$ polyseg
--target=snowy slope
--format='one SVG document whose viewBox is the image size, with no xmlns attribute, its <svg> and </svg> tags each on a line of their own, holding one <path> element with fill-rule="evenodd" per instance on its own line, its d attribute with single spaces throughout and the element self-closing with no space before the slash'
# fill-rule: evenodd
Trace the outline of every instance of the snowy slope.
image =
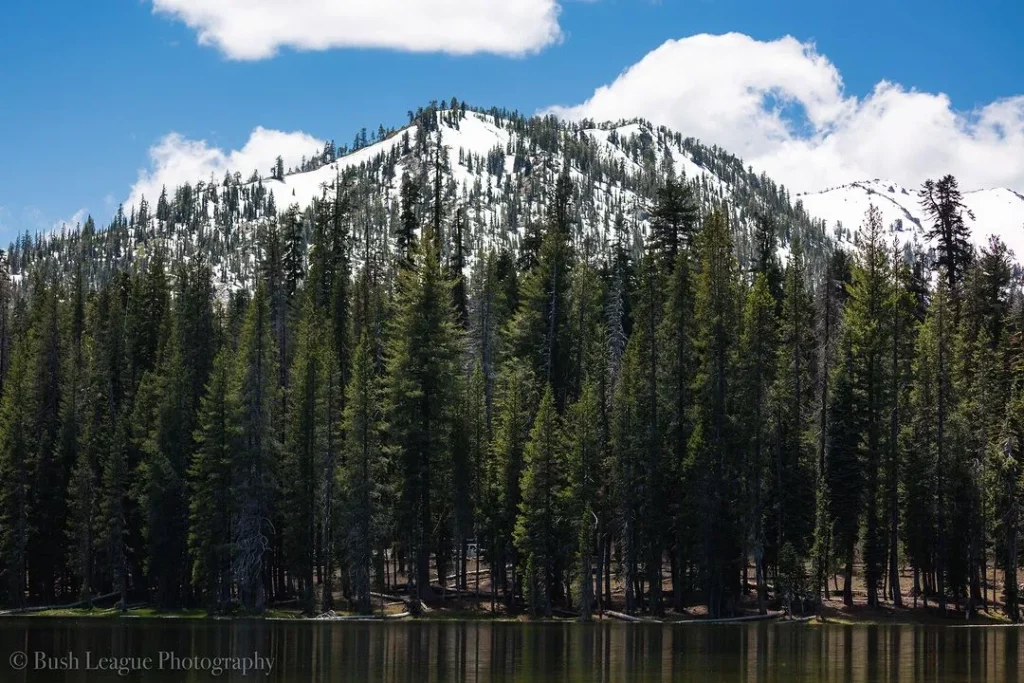
<svg viewBox="0 0 1024 683">
<path fill-rule="evenodd" d="M 459 203 L 466 203 L 470 220 L 479 225 L 502 224 L 501 201 L 526 181 L 514 171 L 515 154 L 506 151 L 518 141 L 529 147 L 530 140 L 518 140 L 515 133 L 489 115 L 471 111 L 454 126 L 445 122 L 444 117 L 448 112 L 437 113 L 442 144 L 447 148 L 449 164 Z M 338 174 L 349 168 L 364 166 L 403 145 L 403 137 L 408 135 L 409 144 L 414 145 L 420 132 L 416 125 L 410 125 L 387 138 L 339 158 L 332 163 L 312 171 L 286 175 L 283 181 L 267 178 L 261 180 L 264 187 L 274 195 L 278 212 L 284 212 L 291 203 L 305 209 L 314 199 L 333 194 Z M 569 173 L 577 184 L 592 185 L 595 191 L 589 219 L 583 218 L 582 233 L 606 240 L 611 217 L 623 207 L 647 204 L 636 192 L 609 181 L 596 179 L 572 166 Z M 631 122 L 586 129 L 580 132 L 593 146 L 595 155 L 603 161 L 621 165 L 628 176 L 638 177 L 645 171 L 642 163 L 625 152 L 621 145 L 635 136 L 647 135 L 653 137 L 654 131 L 646 124 Z M 683 150 L 664 141 L 658 141 L 656 155 L 659 160 L 666 152 L 672 158 L 675 174 L 690 180 L 702 179 L 717 191 L 722 198 L 729 198 L 733 189 L 729 184 L 698 164 Z M 399 163 L 400 170 L 385 190 L 384 203 L 394 207 L 399 200 L 401 170 L 409 170 L 411 161 L 404 160 Z M 501 173 L 493 174 L 483 164 L 468 162 L 469 157 L 484 158 L 497 151 L 505 155 Z M 543 163 L 552 175 L 561 172 L 564 160 L 558 156 L 547 158 L 540 157 L 530 161 Z M 467 202 L 469 195 L 486 195 L 487 202 Z M 514 245 L 523 229 L 521 224 L 514 233 L 506 236 Z M 641 219 L 636 227 L 641 233 L 647 229 L 646 220 Z M 542 207 L 537 207 L 534 219 L 540 216 Z"/>
<path fill-rule="evenodd" d="M 375 254 L 391 254 L 401 202 L 402 176 L 407 173 L 426 193 L 416 210 L 425 212 L 432 201 L 438 144 L 448 153 L 443 182 L 443 219 L 449 228 L 459 215 L 468 257 L 467 274 L 472 273 L 473 257 L 487 247 L 517 249 L 526 233 L 546 221 L 558 175 L 567 170 L 574 182 L 572 240 L 589 257 L 606 258 L 619 226 L 627 248 L 639 248 L 650 226 L 650 211 L 670 161 L 676 177 L 686 179 L 704 212 L 725 207 L 741 263 L 753 253 L 753 225 L 768 206 L 779 217 L 779 254 L 785 259 L 790 239 L 800 235 L 812 267 L 823 262 L 828 246 L 819 222 L 793 206 L 783 188 L 765 176 L 755 174 L 738 158 L 642 120 L 579 125 L 550 118 L 531 118 L 496 111 L 429 109 L 418 111 L 409 126 L 337 158 L 313 159 L 305 172 L 288 173 L 283 179 L 264 177 L 246 183 L 248 169 L 232 169 L 223 182 L 198 178 L 181 188 L 167 188 L 169 203 L 160 217 L 151 204 L 144 223 L 136 223 L 137 207 L 125 207 L 124 215 L 90 239 L 92 277 L 102 280 L 115 270 L 134 267 L 160 250 L 179 262 L 201 257 L 212 267 L 216 288 L 221 294 L 253 286 L 260 257 L 259 234 L 269 221 L 270 197 L 279 216 L 296 204 L 309 240 L 313 213 L 302 213 L 316 198 L 334 198 L 340 178 L 345 177 L 352 202 L 348 216 L 350 231 L 366 229 Z M 81 237 L 75 230 L 40 236 L 38 245 L 14 245 L 15 252 L 31 249 L 29 257 L 16 259 L 11 275 L 20 280 L 23 266 L 49 260 L 59 269 L 69 268 Z"/>
<path fill-rule="evenodd" d="M 808 213 L 825 221 L 828 235 L 844 243 L 852 243 L 870 205 L 877 207 L 882 215 L 884 224 L 904 242 L 908 241 L 924 246 L 924 234 L 930 224 L 920 205 L 916 189 L 906 187 L 891 181 L 874 179 L 798 196 Z M 964 192 L 964 202 L 974 217 L 965 215 L 965 223 L 970 227 L 975 245 L 985 245 L 990 235 L 999 236 L 1018 257 L 1024 257 L 1024 196 L 1004 188 Z"/>
</svg>

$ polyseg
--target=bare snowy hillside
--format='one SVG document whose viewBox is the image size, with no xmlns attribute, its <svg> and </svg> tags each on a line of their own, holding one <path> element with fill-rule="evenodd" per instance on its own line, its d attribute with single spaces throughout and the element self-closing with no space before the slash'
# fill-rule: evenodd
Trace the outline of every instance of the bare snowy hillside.
<svg viewBox="0 0 1024 683">
<path fill-rule="evenodd" d="M 930 224 L 920 204 L 916 188 L 909 188 L 892 181 L 875 179 L 841 186 L 816 193 L 803 194 L 797 197 L 808 213 L 825 221 L 827 235 L 841 243 L 852 243 L 868 208 L 872 204 L 880 210 L 884 223 L 902 240 L 926 249 L 924 234 Z M 970 229 L 975 245 L 985 245 L 992 234 L 1002 239 L 1018 258 L 1024 257 L 1024 196 L 1006 188 L 996 188 L 964 192 L 963 200 L 972 215 L 965 215 L 965 222 Z"/>
</svg>

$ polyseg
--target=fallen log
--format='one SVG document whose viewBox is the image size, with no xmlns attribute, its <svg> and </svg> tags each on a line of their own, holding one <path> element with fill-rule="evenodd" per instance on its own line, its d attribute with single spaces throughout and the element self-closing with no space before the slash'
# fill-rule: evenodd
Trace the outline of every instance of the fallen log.
<svg viewBox="0 0 1024 683">
<path fill-rule="evenodd" d="M 631 622 L 652 623 L 659 624 L 664 622 L 655 619 L 640 617 L 619 612 L 610 610 L 604 610 L 604 614 L 610 617 L 621 620 Z"/>
<path fill-rule="evenodd" d="M 781 624 L 806 623 L 815 619 L 815 616 L 804 616 L 800 617 L 781 618 L 778 623 Z"/>
<path fill-rule="evenodd" d="M 413 599 L 408 597 L 395 595 L 389 595 L 372 592 L 369 594 L 373 598 L 388 600 L 394 602 L 401 602 L 411 607 L 413 606 Z M 420 604 L 420 608 L 423 613 L 429 613 L 433 611 L 421 599 Z"/>
<path fill-rule="evenodd" d="M 399 619 L 407 617 L 412 613 L 406 612 L 391 615 L 385 614 L 351 615 L 339 615 L 331 610 L 313 618 L 316 620 L 325 621 L 376 621 L 390 619 Z"/>
<path fill-rule="evenodd" d="M 19 614 L 25 614 L 44 611 L 66 609 L 73 609 L 121 595 L 119 591 L 115 591 L 107 594 L 80 601 L 73 603 L 62 605 L 39 606 L 18 608 L 4 611 L 0 611 L 0 616 L 5 616 Z"/>
</svg>

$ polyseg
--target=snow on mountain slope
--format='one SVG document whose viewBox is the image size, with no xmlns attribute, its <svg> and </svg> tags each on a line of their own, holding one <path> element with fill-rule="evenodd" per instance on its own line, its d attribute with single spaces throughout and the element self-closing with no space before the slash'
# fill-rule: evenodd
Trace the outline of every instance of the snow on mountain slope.
<svg viewBox="0 0 1024 683">
<path fill-rule="evenodd" d="M 803 194 L 797 197 L 809 214 L 826 221 L 826 234 L 842 243 L 852 244 L 870 205 L 874 205 L 881 212 L 884 224 L 904 243 L 910 242 L 926 248 L 924 234 L 930 226 L 929 221 L 920 205 L 916 189 L 902 186 L 895 182 L 877 179 L 852 183 L 816 193 Z M 1024 257 L 1024 196 L 1004 188 L 965 192 L 962 199 L 974 217 L 965 214 L 965 222 L 971 230 L 973 240 L 978 246 L 987 244 L 990 235 L 999 236 L 1018 257 Z"/>
<path fill-rule="evenodd" d="M 262 180 L 264 187 L 275 196 L 279 210 L 283 210 L 290 204 L 295 203 L 304 208 L 308 206 L 314 198 L 318 198 L 333 187 L 339 173 L 347 169 L 369 163 L 379 155 L 387 152 L 401 144 L 403 130 L 383 140 L 359 149 L 315 170 L 302 173 L 287 174 L 282 181 L 271 178 Z"/>
<path fill-rule="evenodd" d="M 124 208 L 107 227 L 89 236 L 90 277 L 99 280 L 152 257 L 158 250 L 177 262 L 202 257 L 213 270 L 216 288 L 221 294 L 251 287 L 257 275 L 262 229 L 272 221 L 269 211 L 299 218 L 310 241 L 316 219 L 328 204 L 313 208 L 315 198 L 333 199 L 340 190 L 348 197 L 346 216 L 350 231 L 366 229 L 366 247 L 386 259 L 393 251 L 397 222 L 402 206 L 402 180 L 405 173 L 422 192 L 413 208 L 420 222 L 429 216 L 439 187 L 445 249 L 452 249 L 451 229 L 459 222 L 467 257 L 467 274 L 472 273 L 474 257 L 487 247 L 518 249 L 528 231 L 538 230 L 547 219 L 559 175 L 566 170 L 574 182 L 572 240 L 593 258 L 606 258 L 614 241 L 622 238 L 627 248 L 639 248 L 650 225 L 650 211 L 670 160 L 676 177 L 685 177 L 704 212 L 725 208 L 741 264 L 752 258 L 754 225 L 767 208 L 777 216 L 780 255 L 785 258 L 790 238 L 801 236 L 812 269 L 824 263 L 828 246 L 819 223 L 793 205 L 782 187 L 726 152 L 641 120 L 578 125 L 548 117 L 529 117 L 497 110 L 439 109 L 419 109 L 406 127 L 336 157 L 329 151 L 302 164 L 305 171 L 289 173 L 282 178 L 261 177 L 250 169 L 234 169 L 222 179 L 202 178 L 168 190 L 154 206 Z M 12 275 L 19 279 L 22 269 L 47 260 L 63 271 L 70 268 L 79 243 L 84 239 L 77 229 L 12 244 Z M 437 164 L 438 144 L 445 149 L 447 163 Z M 441 185 L 434 184 L 440 167 Z"/>
<path fill-rule="evenodd" d="M 465 204 L 469 219 L 479 225 L 494 225 L 503 223 L 501 200 L 523 187 L 525 180 L 516 169 L 516 153 L 511 150 L 518 143 L 531 150 L 536 143 L 509 129 L 508 124 L 484 113 L 469 111 L 453 125 L 444 118 L 448 111 L 438 111 L 437 115 L 441 141 L 447 150 L 448 162 L 458 201 Z M 414 123 L 382 140 L 341 157 L 312 171 L 288 174 L 281 180 L 264 178 L 260 181 L 266 190 L 273 193 L 278 211 L 283 212 L 293 203 L 304 209 L 315 199 L 333 193 L 338 175 L 347 169 L 365 166 L 407 144 L 414 147 L 421 130 Z M 634 191 L 608 179 L 600 180 L 570 164 L 570 174 L 577 184 L 593 185 L 589 215 L 582 220 L 582 232 L 602 240 L 609 239 L 608 227 L 615 212 L 629 206 L 646 206 L 648 202 Z M 580 130 L 580 141 L 586 136 L 600 161 L 621 166 L 627 177 L 640 177 L 645 170 L 641 160 L 630 155 L 623 145 L 636 136 L 654 137 L 654 131 L 644 123 L 632 122 Z M 673 161 L 675 174 L 691 180 L 702 179 L 723 197 L 731 196 L 733 187 L 697 163 L 683 150 L 662 140 L 655 140 L 656 158 L 661 159 L 666 152 Z M 384 203 L 395 207 L 400 200 L 401 171 L 412 170 L 416 162 L 404 157 L 397 165 L 397 171 L 384 191 Z M 559 173 L 564 163 L 562 156 L 530 153 L 530 163 L 544 163 L 548 172 Z M 497 171 L 481 162 L 495 153 L 504 157 Z M 471 195 L 486 195 L 487 201 L 467 201 Z M 641 219 L 636 228 L 642 232 L 646 229 L 646 221 Z M 520 234 L 508 235 L 514 243 Z M 515 233 L 521 233 L 523 227 L 520 223 Z"/>
</svg>

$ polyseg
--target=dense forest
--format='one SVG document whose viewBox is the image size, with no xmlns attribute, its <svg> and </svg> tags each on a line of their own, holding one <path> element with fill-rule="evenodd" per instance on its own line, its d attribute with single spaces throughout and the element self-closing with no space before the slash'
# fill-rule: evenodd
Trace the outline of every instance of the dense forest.
<svg viewBox="0 0 1024 683">
<path fill-rule="evenodd" d="M 513 226 L 516 239 L 481 239 L 481 215 L 452 190 L 438 141 L 422 150 L 427 163 L 402 171 L 398 202 L 369 205 L 362 171 L 345 172 L 309 206 L 276 210 L 272 194 L 236 204 L 253 233 L 237 278 L 225 287 L 229 247 L 208 258 L 192 189 L 98 230 L 90 223 L 54 246 L 20 239 L 7 256 L 0 291 L 0 596 L 4 605 L 46 604 L 112 594 L 168 609 L 200 605 L 214 612 L 257 612 L 293 600 L 309 615 L 342 606 L 369 613 L 372 593 L 404 593 L 415 610 L 487 578 L 491 603 L 541 616 L 569 608 L 585 618 L 612 603 L 629 613 L 661 614 L 700 601 L 712 616 L 734 615 L 747 594 L 764 610 L 772 603 L 817 602 L 830 590 L 853 602 L 854 564 L 862 568 L 869 605 L 912 601 L 971 612 L 998 600 L 993 578 L 1002 571 L 999 602 L 1015 622 L 1024 434 L 1024 305 L 1011 255 L 997 238 L 976 251 L 967 237 L 956 180 L 949 175 L 920 188 L 934 252 L 910 254 L 869 210 L 850 251 L 829 244 L 820 228 L 791 208 L 782 190 L 753 217 L 668 169 L 645 178 L 643 231 L 619 210 L 605 231 L 581 230 L 585 188 L 568 160 L 538 184 L 536 216 Z M 898 571 L 913 569 L 913 595 L 899 591 Z M 196 237 L 187 243 L 156 239 L 176 229 Z M 134 251 L 108 245 L 131 238 Z"/>
</svg>

